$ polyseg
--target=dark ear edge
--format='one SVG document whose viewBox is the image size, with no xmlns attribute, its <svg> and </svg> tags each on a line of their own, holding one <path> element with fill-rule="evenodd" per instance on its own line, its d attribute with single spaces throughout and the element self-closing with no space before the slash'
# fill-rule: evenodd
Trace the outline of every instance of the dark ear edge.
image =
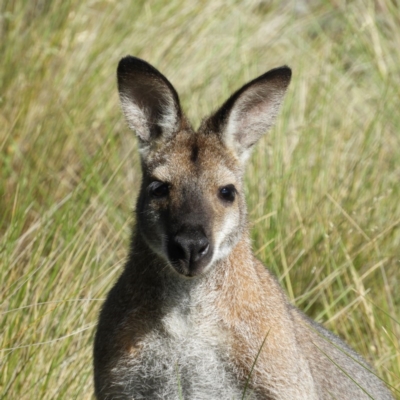
<svg viewBox="0 0 400 400">
<path fill-rule="evenodd" d="M 269 81 L 274 82 L 278 89 L 285 91 L 291 81 L 292 71 L 288 66 L 284 65 L 273 69 L 254 79 L 243 86 L 231 95 L 228 99 L 209 119 L 207 124 L 208 129 L 216 133 L 221 132 L 227 123 L 230 113 L 234 105 L 244 92 L 245 92 L 251 87 L 261 82 L 266 83 Z"/>
<path fill-rule="evenodd" d="M 142 59 L 128 55 L 120 60 L 117 70 L 117 75 L 118 87 L 122 108 L 129 125 L 136 133 L 140 140 L 145 143 L 157 138 L 162 135 L 169 136 L 179 129 L 182 118 L 182 113 L 178 94 L 169 80 L 154 67 Z"/>
<path fill-rule="evenodd" d="M 177 107 L 177 111 L 179 111 L 178 117 L 181 117 L 181 113 L 180 102 L 179 97 L 174 87 L 165 76 L 149 63 L 139 58 L 133 56 L 127 55 L 120 60 L 117 68 L 118 88 L 120 92 L 123 88 L 123 82 L 127 80 L 132 73 L 133 70 L 144 75 L 152 76 L 162 81 L 167 85 L 172 94 Z"/>
</svg>

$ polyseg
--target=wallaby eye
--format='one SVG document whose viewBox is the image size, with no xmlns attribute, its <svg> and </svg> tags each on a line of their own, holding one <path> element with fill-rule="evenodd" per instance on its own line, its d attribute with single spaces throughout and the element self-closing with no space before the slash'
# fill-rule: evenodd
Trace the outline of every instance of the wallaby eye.
<svg viewBox="0 0 400 400">
<path fill-rule="evenodd" d="M 236 190 L 233 184 L 231 184 L 220 188 L 219 190 L 219 194 L 220 198 L 224 200 L 229 202 L 233 202 L 235 198 L 236 192 Z"/>
<path fill-rule="evenodd" d="M 169 193 L 169 185 L 166 183 L 155 181 L 156 182 L 152 182 L 149 187 L 150 191 L 150 193 L 153 197 L 160 198 L 167 196 Z"/>
</svg>

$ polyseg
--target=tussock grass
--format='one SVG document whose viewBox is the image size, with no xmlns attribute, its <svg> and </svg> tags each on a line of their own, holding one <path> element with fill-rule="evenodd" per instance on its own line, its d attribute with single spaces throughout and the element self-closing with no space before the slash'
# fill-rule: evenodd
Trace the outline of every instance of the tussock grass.
<svg viewBox="0 0 400 400">
<path fill-rule="evenodd" d="M 400 90 L 400 8 L 396 0 L 295 2 L 261 1 L 168 1 L 45 0 L 24 1 L 6 0 L 0 3 L 0 176 L 0 317 L 0 399 L 86 399 L 92 396 L 91 350 L 95 323 L 102 300 L 122 268 L 127 252 L 134 201 L 141 177 L 134 135 L 128 130 L 119 109 L 115 78 L 116 63 L 127 53 L 142 57 L 156 66 L 173 82 L 181 96 L 184 109 L 195 124 L 242 84 L 273 67 L 288 63 L 295 74 L 276 128 L 258 145 L 248 168 L 247 193 L 255 252 L 277 275 L 294 303 L 338 334 L 369 360 L 400 399 L 400 272 Z"/>
</svg>

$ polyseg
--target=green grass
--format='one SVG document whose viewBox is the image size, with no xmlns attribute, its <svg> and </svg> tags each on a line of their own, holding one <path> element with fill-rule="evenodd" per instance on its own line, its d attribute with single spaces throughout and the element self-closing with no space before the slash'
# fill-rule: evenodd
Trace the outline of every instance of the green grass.
<svg viewBox="0 0 400 400">
<path fill-rule="evenodd" d="M 146 59 L 163 72 L 179 90 L 185 111 L 196 125 L 236 88 L 269 69 L 286 63 L 293 68 L 293 80 L 276 126 L 256 148 L 247 171 L 247 192 L 254 250 L 279 278 L 294 303 L 338 334 L 367 358 L 400 399 L 400 116 L 400 5 L 399 0 L 294 2 L 270 1 L 148 1 L 6 0 L 0 3 L 0 274 L 0 399 L 90 399 L 93 391 L 91 357 L 94 328 L 101 303 L 122 268 L 127 252 L 134 200 L 141 180 L 135 137 L 128 129 L 119 108 L 115 72 L 119 59 L 128 53 Z"/>
</svg>

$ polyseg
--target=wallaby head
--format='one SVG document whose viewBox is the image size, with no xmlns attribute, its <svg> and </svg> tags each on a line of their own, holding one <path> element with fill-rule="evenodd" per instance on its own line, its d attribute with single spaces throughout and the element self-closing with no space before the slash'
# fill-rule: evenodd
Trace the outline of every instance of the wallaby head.
<svg viewBox="0 0 400 400">
<path fill-rule="evenodd" d="M 219 260 L 227 256 L 240 239 L 246 227 L 246 209 L 242 180 L 244 164 L 252 147 L 273 123 L 291 78 L 291 70 L 287 67 L 273 69 L 242 87 L 236 92 L 211 116 L 203 121 L 197 132 L 193 130 L 182 111 L 178 95 L 171 83 L 156 69 L 142 60 L 128 56 L 121 60 L 118 67 L 118 85 L 122 108 L 129 125 L 138 135 L 142 164 L 143 178 L 137 206 L 137 229 L 150 248 L 163 259 L 172 269 L 183 276 L 190 277 L 205 273 Z"/>
</svg>

